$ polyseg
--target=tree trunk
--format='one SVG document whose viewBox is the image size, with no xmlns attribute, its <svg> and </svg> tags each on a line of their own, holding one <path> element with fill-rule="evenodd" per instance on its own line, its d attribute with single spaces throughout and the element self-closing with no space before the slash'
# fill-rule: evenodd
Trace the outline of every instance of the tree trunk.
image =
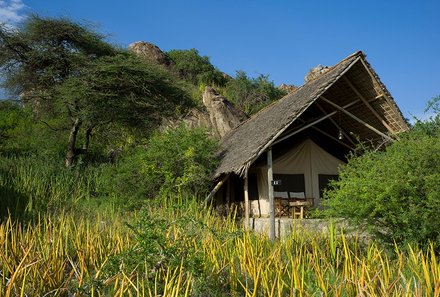
<svg viewBox="0 0 440 297">
<path fill-rule="evenodd" d="M 88 152 L 89 145 L 90 141 L 91 134 L 93 129 L 93 127 L 90 127 L 86 129 L 86 131 L 84 143 L 82 149 L 82 153 L 85 154 Z"/>
<path fill-rule="evenodd" d="M 65 160 L 64 158 L 64 163 L 65 167 L 69 167 L 72 166 L 75 158 L 78 155 L 78 151 L 75 146 L 76 146 L 76 142 L 78 133 L 82 123 L 78 116 L 73 122 L 69 137 L 66 153 Z"/>
</svg>

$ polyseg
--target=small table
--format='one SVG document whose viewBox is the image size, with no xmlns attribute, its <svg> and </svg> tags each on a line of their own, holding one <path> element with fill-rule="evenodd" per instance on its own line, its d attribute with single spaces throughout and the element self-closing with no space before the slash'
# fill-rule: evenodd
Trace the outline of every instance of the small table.
<svg viewBox="0 0 440 297">
<path fill-rule="evenodd" d="M 299 219 L 303 219 L 304 217 L 304 207 L 312 206 L 312 202 L 307 200 L 303 200 L 305 201 L 295 201 L 289 202 L 289 207 L 290 205 L 293 209 L 293 218 L 295 219 L 297 215 Z M 299 208 L 299 212 L 298 210 Z"/>
</svg>

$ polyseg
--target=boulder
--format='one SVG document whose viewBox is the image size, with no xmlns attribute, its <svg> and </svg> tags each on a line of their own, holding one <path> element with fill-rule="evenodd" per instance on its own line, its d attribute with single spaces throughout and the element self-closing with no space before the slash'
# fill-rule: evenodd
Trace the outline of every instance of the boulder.
<svg viewBox="0 0 440 297">
<path fill-rule="evenodd" d="M 323 66 L 319 64 L 315 67 L 310 69 L 304 79 L 306 83 L 313 80 L 317 78 L 321 75 L 325 73 L 331 69 L 327 66 Z"/>
<path fill-rule="evenodd" d="M 283 83 L 277 88 L 284 91 L 288 93 L 288 94 L 294 92 L 299 88 L 293 85 L 290 85 Z"/>
<path fill-rule="evenodd" d="M 142 41 L 138 41 L 133 43 L 129 45 L 128 50 L 134 53 L 140 57 L 162 66 L 166 68 L 170 68 L 173 64 L 171 59 L 157 46 L 151 43 Z"/>
<path fill-rule="evenodd" d="M 207 86 L 203 94 L 203 106 L 193 108 L 182 118 L 177 121 L 168 121 L 163 124 L 162 129 L 166 129 L 171 127 L 175 127 L 182 123 L 191 128 L 202 127 L 208 128 L 213 136 L 220 139 L 228 132 L 237 127 L 240 123 L 249 117 L 244 112 L 237 108 L 226 98 L 217 93 L 214 88 Z"/>
<path fill-rule="evenodd" d="M 205 106 L 209 115 L 211 127 L 212 127 L 215 134 L 221 138 L 228 132 L 236 127 L 243 121 L 247 119 L 248 117 L 244 112 L 238 109 L 229 101 L 224 97 L 219 94 L 214 88 L 207 86 L 203 94 L 203 103 Z"/>
</svg>

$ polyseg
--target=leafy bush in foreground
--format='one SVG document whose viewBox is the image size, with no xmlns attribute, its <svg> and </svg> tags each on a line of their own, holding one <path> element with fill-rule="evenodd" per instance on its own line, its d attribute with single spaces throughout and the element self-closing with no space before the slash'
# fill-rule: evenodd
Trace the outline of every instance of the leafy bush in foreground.
<svg viewBox="0 0 440 297">
<path fill-rule="evenodd" d="M 433 122 L 417 124 L 413 131 L 401 136 L 401 140 L 392 144 L 383 152 L 370 151 L 358 157 L 352 157 L 340 174 L 340 179 L 332 184 L 333 189 L 326 193 L 328 199 L 325 203 L 328 215 L 348 218 L 354 220 L 357 224 L 365 225 L 370 232 L 385 244 L 398 244 L 415 243 L 427 246 L 429 241 L 433 241 L 437 249 L 440 247 L 440 221 L 438 217 L 440 210 L 440 138 L 434 136 L 434 130 L 440 131 L 438 125 Z"/>
</svg>

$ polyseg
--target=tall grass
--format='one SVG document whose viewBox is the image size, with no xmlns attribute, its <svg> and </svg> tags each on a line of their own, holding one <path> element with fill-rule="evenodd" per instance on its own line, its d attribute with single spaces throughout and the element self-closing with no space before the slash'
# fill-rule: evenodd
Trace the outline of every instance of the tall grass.
<svg viewBox="0 0 440 297">
<path fill-rule="evenodd" d="M 137 233 L 146 220 L 140 219 L 138 225 L 132 227 L 133 232 L 122 223 L 120 218 L 114 217 L 110 220 L 99 217 L 94 220 L 78 220 L 78 216 L 69 214 L 40 218 L 37 223 L 24 225 L 11 219 L 5 220 L 0 226 L 0 248 L 3 252 L 0 259 L 0 289 L 3 296 L 21 295 L 58 296 L 75 293 L 98 296 L 112 295 L 127 296 L 225 296 L 440 296 L 440 268 L 437 256 L 432 248 L 425 252 L 412 247 L 404 251 L 398 248 L 390 255 L 373 243 L 363 246 L 356 237 L 348 239 L 345 235 L 313 234 L 302 231 L 294 231 L 290 237 L 272 243 L 264 236 L 242 231 L 234 222 L 233 218 L 219 218 L 208 212 L 200 212 L 197 204 L 193 203 L 183 207 L 147 208 L 143 216 L 169 222 L 158 229 L 143 233 Z M 143 238 L 148 239 L 151 248 L 154 241 L 161 242 L 161 249 L 150 253 L 142 248 Z M 144 228 L 148 231 L 151 225 Z"/>
<path fill-rule="evenodd" d="M 8 213 L 16 217 L 34 217 L 40 212 L 54 213 L 69 209 L 73 210 L 87 202 L 96 198 L 96 189 L 101 181 L 100 178 L 100 168 L 87 167 L 81 168 L 79 165 L 77 168 L 65 169 L 58 162 L 30 156 L 8 157 L 0 157 L 0 199 L 1 203 L 0 212 L 0 219 L 8 216 Z"/>
<path fill-rule="evenodd" d="M 141 212 L 124 214 L 104 212 L 91 208 L 84 212 L 95 197 L 101 178 L 99 168 L 60 170 L 58 166 L 38 159 L 30 166 L 29 159 L 16 158 L 0 159 L 0 199 L 2 215 L 0 222 L 0 296 L 145 296 L 404 296 L 440 296 L 440 262 L 432 245 L 428 250 L 421 250 L 416 247 L 398 248 L 392 253 L 384 250 L 373 242 L 363 243 L 360 239 L 345 236 L 341 231 L 331 227 L 328 234 L 311 233 L 298 229 L 293 230 L 290 236 L 280 241 L 271 242 L 266 236 L 244 231 L 233 215 L 227 218 L 216 216 L 213 211 L 202 208 L 196 200 L 181 197 L 149 202 Z M 31 215 L 32 220 L 22 220 L 23 215 Z"/>
<path fill-rule="evenodd" d="M 0 248 L 3 252 L 0 258 L 0 295 L 5 296 L 19 295 L 60 296 L 71 294 L 101 296 L 226 296 L 440 296 L 440 269 L 438 257 L 432 248 L 425 252 L 416 248 L 396 249 L 394 254 L 389 254 L 373 243 L 361 244 L 357 238 L 348 239 L 344 234 L 313 234 L 302 231 L 295 231 L 285 240 L 272 242 L 264 236 L 242 231 L 233 218 L 219 218 L 209 212 L 203 211 L 194 203 L 170 207 L 147 206 L 140 218 L 133 218 L 137 223 L 128 228 L 118 216 L 110 218 L 96 216 L 95 220 L 79 220 L 77 215 L 65 214 L 54 217 L 42 217 L 34 224 L 24 225 L 9 218 L 0 225 Z M 155 249 L 154 242 L 160 242 L 160 248 Z M 159 227 L 151 227 L 157 222 Z"/>
</svg>

